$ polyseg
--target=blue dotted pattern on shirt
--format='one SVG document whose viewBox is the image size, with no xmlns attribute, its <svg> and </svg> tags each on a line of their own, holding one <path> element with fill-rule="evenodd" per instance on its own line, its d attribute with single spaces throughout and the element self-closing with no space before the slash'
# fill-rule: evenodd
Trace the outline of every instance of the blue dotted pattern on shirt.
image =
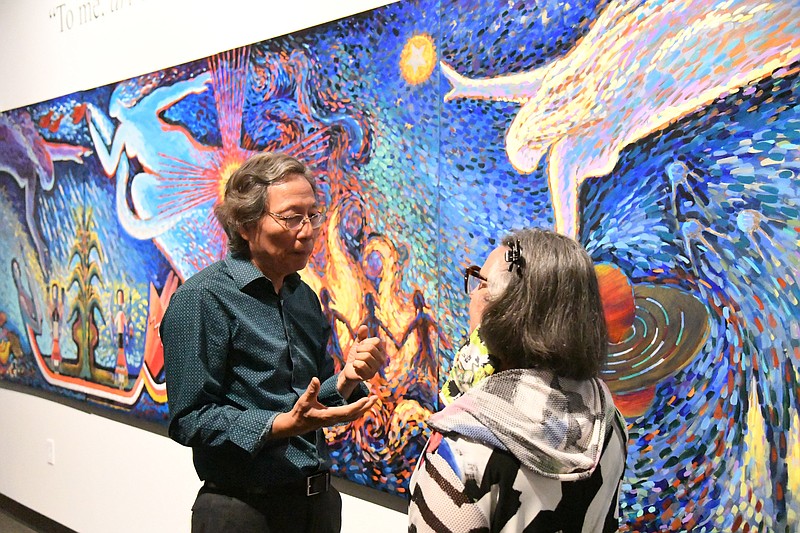
<svg viewBox="0 0 800 533">
<path fill-rule="evenodd" d="M 174 294 L 162 320 L 161 333 L 164 350 L 170 417 L 169 435 L 176 441 L 193 448 L 195 466 L 199 477 L 225 486 L 251 488 L 286 483 L 324 468 L 327 456 L 321 431 L 286 439 L 266 439 L 275 416 L 290 410 L 315 375 L 323 382 L 318 399 L 325 405 L 341 405 L 346 402 L 337 391 L 332 359 L 325 352 L 330 329 L 324 317 L 316 294 L 296 274 L 286 277 L 279 297 L 271 283 L 249 260 L 229 255 L 225 260 L 215 263 L 190 278 Z M 366 388 L 360 387 L 351 399 L 363 396 Z"/>
</svg>

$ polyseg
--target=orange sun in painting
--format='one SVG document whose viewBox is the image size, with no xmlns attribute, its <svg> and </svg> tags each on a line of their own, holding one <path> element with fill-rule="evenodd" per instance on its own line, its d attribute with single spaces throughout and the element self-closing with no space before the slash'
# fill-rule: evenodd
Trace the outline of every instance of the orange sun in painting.
<svg viewBox="0 0 800 533">
<path fill-rule="evenodd" d="M 224 198 L 226 186 L 229 179 L 232 174 L 244 161 L 246 159 L 245 154 L 237 154 L 237 157 L 230 158 L 217 170 L 219 179 L 217 188 L 218 190 L 218 201 L 222 201 Z"/>
<path fill-rule="evenodd" d="M 407 41 L 401 53 L 399 64 L 401 73 L 404 79 L 411 85 L 416 85 L 428 80 L 433 71 L 436 61 L 436 51 L 432 38 L 426 34 L 420 34 L 412 37 Z"/>
</svg>

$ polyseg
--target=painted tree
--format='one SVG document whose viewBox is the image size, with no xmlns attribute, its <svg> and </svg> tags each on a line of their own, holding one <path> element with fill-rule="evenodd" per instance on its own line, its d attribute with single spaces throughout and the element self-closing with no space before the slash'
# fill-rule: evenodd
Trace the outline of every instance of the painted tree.
<svg viewBox="0 0 800 533">
<path fill-rule="evenodd" d="M 95 317 L 97 313 L 101 313 L 100 298 L 95 283 L 104 284 L 99 264 L 104 259 L 99 244 L 99 238 L 94 228 L 93 212 L 91 208 L 78 208 L 73 213 L 76 230 L 75 241 L 70 250 L 70 266 L 74 265 L 70 280 L 70 288 L 75 286 L 78 292 L 71 306 L 69 320 L 72 324 L 72 337 L 78 349 L 78 359 L 74 366 L 78 371 L 79 376 L 86 379 L 97 379 L 98 370 L 95 365 L 94 354 L 98 343 L 99 333 Z"/>
</svg>

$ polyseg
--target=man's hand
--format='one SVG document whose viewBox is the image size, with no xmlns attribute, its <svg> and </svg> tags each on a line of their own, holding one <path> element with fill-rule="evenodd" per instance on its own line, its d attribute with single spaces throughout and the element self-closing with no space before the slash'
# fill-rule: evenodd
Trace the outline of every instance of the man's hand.
<svg viewBox="0 0 800 533">
<path fill-rule="evenodd" d="M 386 355 L 382 341 L 375 337 L 368 337 L 369 331 L 367 325 L 361 325 L 358 330 L 356 339 L 351 347 L 347 357 L 347 361 L 338 378 L 337 388 L 344 399 L 349 397 L 359 382 L 372 378 L 378 370 L 382 367 L 386 360 Z"/>
<path fill-rule="evenodd" d="M 353 403 L 344 406 L 328 407 L 318 402 L 318 396 L 320 389 L 320 382 L 318 378 L 314 377 L 305 391 L 297 401 L 290 412 L 280 414 L 274 419 L 269 438 L 274 439 L 301 435 L 320 428 L 354 420 L 360 417 L 374 405 L 377 400 L 376 396 L 365 397 Z"/>
</svg>

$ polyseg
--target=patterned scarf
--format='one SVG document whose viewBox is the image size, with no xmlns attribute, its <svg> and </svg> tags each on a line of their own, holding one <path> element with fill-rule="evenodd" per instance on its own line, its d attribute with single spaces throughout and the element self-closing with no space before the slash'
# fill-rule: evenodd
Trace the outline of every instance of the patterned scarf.
<svg viewBox="0 0 800 533">
<path fill-rule="evenodd" d="M 610 393 L 604 383 L 598 379 L 579 381 L 558 377 L 548 372 L 530 369 L 514 369 L 493 374 L 474 385 L 441 411 L 431 416 L 429 426 L 443 433 L 454 433 L 512 453 L 525 466 L 546 477 L 567 481 L 588 478 L 599 461 L 607 432 L 611 430 L 616 411 Z"/>
</svg>

